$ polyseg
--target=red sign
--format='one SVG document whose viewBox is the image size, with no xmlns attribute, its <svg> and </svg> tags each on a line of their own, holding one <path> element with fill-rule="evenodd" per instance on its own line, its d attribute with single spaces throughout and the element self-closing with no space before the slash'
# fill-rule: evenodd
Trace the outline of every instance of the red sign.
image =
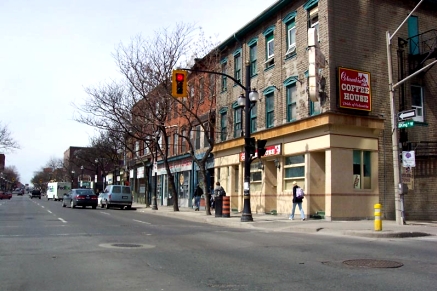
<svg viewBox="0 0 437 291">
<path fill-rule="evenodd" d="M 339 84 L 339 104 L 341 108 L 345 108 L 368 111 L 371 111 L 371 98 L 370 77 L 370 73 L 362 71 L 354 70 L 340 67 L 338 68 Z"/>
<path fill-rule="evenodd" d="M 277 145 L 267 146 L 266 148 L 266 152 L 264 156 L 270 156 L 277 155 L 281 154 L 281 145 L 279 144 Z M 240 161 L 244 161 L 245 159 L 245 152 L 241 152 L 240 155 Z M 257 152 L 256 150 L 254 158 L 258 157 L 257 156 Z"/>
</svg>

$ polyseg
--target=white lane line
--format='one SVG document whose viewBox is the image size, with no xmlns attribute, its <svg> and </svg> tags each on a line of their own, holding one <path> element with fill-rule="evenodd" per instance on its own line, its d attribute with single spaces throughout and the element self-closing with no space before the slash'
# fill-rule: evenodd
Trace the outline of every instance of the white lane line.
<svg viewBox="0 0 437 291">
<path fill-rule="evenodd" d="M 46 210 L 51 214 L 53 213 L 49 210 Z"/>
<path fill-rule="evenodd" d="M 105 212 L 100 212 L 100 213 L 108 215 L 111 215 L 109 213 Z"/>
<path fill-rule="evenodd" d="M 66 223 L 68 222 L 63 219 L 61 218 L 57 218 L 64 223 Z"/>
<path fill-rule="evenodd" d="M 149 224 L 150 226 L 151 223 L 138 220 L 133 219 L 133 221 L 145 224 Z"/>
</svg>

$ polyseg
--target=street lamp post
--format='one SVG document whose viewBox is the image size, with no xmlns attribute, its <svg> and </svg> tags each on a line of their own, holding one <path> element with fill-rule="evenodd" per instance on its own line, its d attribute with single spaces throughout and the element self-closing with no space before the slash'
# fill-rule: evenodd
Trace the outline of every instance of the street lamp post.
<svg viewBox="0 0 437 291">
<path fill-rule="evenodd" d="M 237 101 L 240 109 L 244 107 L 245 117 L 244 137 L 245 141 L 244 152 L 245 152 L 244 167 L 244 183 L 243 187 L 244 192 L 243 201 L 243 211 L 241 219 L 242 222 L 248 222 L 253 221 L 251 210 L 250 199 L 250 175 L 251 153 L 255 151 L 252 143 L 251 145 L 250 116 L 252 107 L 251 105 L 256 103 L 259 96 L 257 90 L 250 90 L 250 63 L 246 61 L 246 65 L 245 76 L 246 77 L 245 84 L 245 96 L 240 96 Z"/>
<path fill-rule="evenodd" d="M 81 185 L 80 185 L 82 188 L 83 184 L 83 175 L 84 167 L 82 164 L 81 169 L 81 178 L 80 176 Z"/>
<path fill-rule="evenodd" d="M 71 172 L 71 178 L 72 186 L 70 187 L 74 188 L 74 178 L 75 172 L 73 169 Z"/>
<path fill-rule="evenodd" d="M 152 199 L 152 210 L 158 210 L 157 201 L 157 188 L 158 184 L 157 169 L 157 161 L 158 149 L 159 135 L 157 132 L 156 137 L 155 149 L 154 162 L 153 168 L 154 182 L 154 191 Z"/>
</svg>

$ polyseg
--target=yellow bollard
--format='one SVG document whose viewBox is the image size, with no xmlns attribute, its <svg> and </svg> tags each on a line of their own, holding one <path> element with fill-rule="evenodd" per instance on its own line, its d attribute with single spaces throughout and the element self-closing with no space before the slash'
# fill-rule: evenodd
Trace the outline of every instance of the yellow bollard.
<svg viewBox="0 0 437 291">
<path fill-rule="evenodd" d="M 381 212 L 381 204 L 375 204 L 374 207 L 374 213 L 375 217 L 374 222 L 374 230 L 377 231 L 382 231 L 382 227 Z"/>
</svg>

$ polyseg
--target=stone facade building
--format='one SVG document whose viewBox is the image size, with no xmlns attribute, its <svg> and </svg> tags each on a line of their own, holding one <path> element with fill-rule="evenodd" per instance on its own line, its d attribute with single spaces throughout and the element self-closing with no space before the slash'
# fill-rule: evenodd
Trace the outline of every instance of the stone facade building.
<svg viewBox="0 0 437 291">
<path fill-rule="evenodd" d="M 401 151 L 415 152 L 416 167 L 400 167 L 402 181 L 409 189 L 403 203 L 407 220 L 437 219 L 437 196 L 436 189 L 437 163 L 436 102 L 432 102 L 437 95 L 437 66 L 431 66 L 421 72 L 415 73 L 435 60 L 437 55 L 437 2 L 432 0 L 424 1 L 404 23 L 405 17 L 417 6 L 417 1 L 375 0 L 325 0 L 291 1 L 281 0 L 269 7 L 220 45 L 221 55 L 219 70 L 244 84 L 245 78 L 250 78 L 251 88 L 256 88 L 261 98 L 250 112 L 252 138 L 268 140 L 266 156 L 251 163 L 251 211 L 259 213 L 289 213 L 291 208 L 292 182 L 296 181 L 305 191 L 304 210 L 312 216 L 320 215 L 328 219 L 364 219 L 374 217 L 374 203 L 383 204 L 383 218 L 395 219 L 399 213 L 395 206 L 399 196 L 395 194 L 392 137 L 392 111 L 390 107 L 386 32 L 394 33 L 391 48 L 394 83 L 411 76 L 395 89 L 395 113 L 414 109 L 414 127 L 399 130 Z M 243 112 L 235 102 L 243 90 L 227 77 L 221 77 L 217 84 L 217 134 L 214 155 L 215 178 L 231 197 L 231 208 L 241 212 L 243 205 L 244 139 L 242 135 Z M 309 57 L 316 50 L 319 61 L 314 75 L 310 68 Z M 309 31 L 316 31 L 315 47 L 311 47 Z M 245 75 L 245 65 L 250 65 L 250 76 Z M 318 79 L 317 88 L 313 87 L 312 78 Z"/>
</svg>

